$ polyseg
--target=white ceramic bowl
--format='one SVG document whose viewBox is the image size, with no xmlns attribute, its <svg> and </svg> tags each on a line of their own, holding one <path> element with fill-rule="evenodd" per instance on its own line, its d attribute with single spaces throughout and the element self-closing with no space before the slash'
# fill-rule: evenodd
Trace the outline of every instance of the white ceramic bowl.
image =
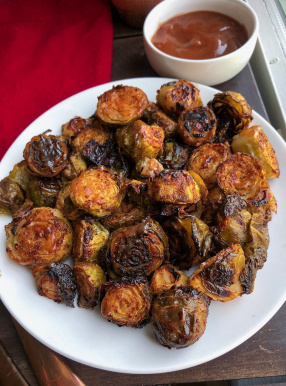
<svg viewBox="0 0 286 386">
<path fill-rule="evenodd" d="M 219 84 L 230 79 L 240 72 L 247 64 L 254 50 L 257 40 L 259 25 L 258 19 L 254 11 L 248 4 L 241 0 L 166 0 L 158 4 L 148 15 L 143 26 L 144 45 L 146 54 L 149 61 L 154 70 L 162 77 L 181 78 L 210 86 Z M 198 60 L 183 59 L 174 57 L 164 53 L 158 49 L 152 44 L 151 40 L 155 32 L 160 24 L 176 15 L 201 10 L 207 10 L 222 13 L 233 18 L 244 25 L 247 31 L 249 37 L 247 42 L 241 47 L 230 54 L 212 59 Z"/>
</svg>

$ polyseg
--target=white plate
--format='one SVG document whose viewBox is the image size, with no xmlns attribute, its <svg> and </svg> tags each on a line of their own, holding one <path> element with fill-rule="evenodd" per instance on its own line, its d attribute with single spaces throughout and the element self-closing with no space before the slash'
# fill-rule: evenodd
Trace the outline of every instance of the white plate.
<svg viewBox="0 0 286 386">
<path fill-rule="evenodd" d="M 18 322 L 37 339 L 55 351 L 71 359 L 87 365 L 111 371 L 142 374 L 161 373 L 184 369 L 207 362 L 231 350 L 246 340 L 263 326 L 278 310 L 286 300 L 286 263 L 285 254 L 286 240 L 285 236 L 286 224 L 285 196 L 286 188 L 286 147 L 284 142 L 276 132 L 264 119 L 254 112 L 254 124 L 260 124 L 274 147 L 280 165 L 281 175 L 279 179 L 269 182 L 278 202 L 278 214 L 273 216 L 270 226 L 270 243 L 268 259 L 263 269 L 258 272 L 254 292 L 227 303 L 212 302 L 205 333 L 199 341 L 189 348 L 178 350 L 168 350 L 155 342 L 150 325 L 138 330 L 124 327 L 120 328 L 106 321 L 100 314 L 98 309 L 94 311 L 81 309 L 76 306 L 74 309 L 59 305 L 48 299 L 38 295 L 33 277 L 28 269 L 15 263 L 8 258 L 5 251 L 6 239 L 3 226 L 11 221 L 9 216 L 0 216 L 0 268 L 1 272 L 0 283 L 0 292 L 2 301 Z M 46 112 L 30 125 L 15 141 L 2 160 L 0 170 L 0 180 L 8 175 L 14 164 L 21 161 L 24 146 L 32 137 L 50 128 L 54 134 L 59 134 L 61 125 L 76 115 L 88 118 L 96 109 L 98 96 L 115 85 L 121 84 L 137 86 L 145 91 L 151 101 L 155 101 L 156 90 L 164 83 L 170 80 L 162 78 L 141 78 L 118 81 L 92 88 L 71 97 Z M 198 84 L 204 104 L 210 101 L 217 90 Z"/>
</svg>

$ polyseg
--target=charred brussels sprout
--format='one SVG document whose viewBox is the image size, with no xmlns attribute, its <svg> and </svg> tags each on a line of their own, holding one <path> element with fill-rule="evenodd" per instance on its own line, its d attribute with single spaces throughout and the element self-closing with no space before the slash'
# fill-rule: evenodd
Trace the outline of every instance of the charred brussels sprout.
<svg viewBox="0 0 286 386">
<path fill-rule="evenodd" d="M 107 282 L 100 287 L 101 307 L 101 313 L 108 321 L 120 326 L 124 326 L 136 328 L 140 328 L 149 322 L 149 315 L 151 307 L 151 296 L 147 280 L 140 278 L 136 279 L 122 279 L 121 281 Z"/>
<path fill-rule="evenodd" d="M 195 147 L 197 147 L 208 142 L 212 141 L 215 135 L 216 129 L 216 118 L 212 110 L 207 107 L 201 106 L 191 110 L 188 110 L 181 115 L 178 121 L 178 132 L 183 141 L 188 145 Z"/>
<path fill-rule="evenodd" d="M 59 140 L 56 136 L 42 134 L 44 135 L 39 135 L 32 138 L 31 141 L 26 144 L 23 155 L 27 163 L 29 170 L 35 175 L 42 177 L 53 177 L 59 174 L 67 165 L 67 159 L 68 151 L 67 147 L 63 141 Z"/>
<path fill-rule="evenodd" d="M 188 285 L 188 278 L 184 272 L 177 270 L 170 264 L 164 264 L 155 270 L 150 283 L 150 290 L 152 294 L 157 294 L 165 291 L 170 289 L 174 286 L 180 287 Z"/>
<path fill-rule="evenodd" d="M 96 129 L 92 128 L 87 128 L 83 130 L 74 138 L 72 142 L 73 146 L 76 150 L 78 152 L 81 154 L 83 153 L 83 149 L 86 144 L 90 141 L 93 140 L 102 145 L 102 143 L 103 145 L 106 141 L 111 139 L 111 136 L 109 132 L 104 128 L 100 126 Z"/>
<path fill-rule="evenodd" d="M 81 209 L 75 206 L 72 201 L 70 197 L 70 190 L 71 182 L 67 182 L 59 192 L 57 196 L 56 201 L 55 208 L 61 211 L 66 218 L 70 220 L 74 220 L 79 217 L 85 213 L 84 210 Z"/>
<path fill-rule="evenodd" d="M 148 189 L 147 193 L 150 197 L 157 201 L 174 204 L 179 204 L 196 203 L 207 194 L 206 188 L 201 178 L 193 172 L 165 170 L 147 182 Z"/>
<path fill-rule="evenodd" d="M 109 256 L 110 262 L 115 273 L 120 276 L 148 276 L 165 261 L 169 260 L 168 240 L 163 230 L 158 223 L 147 217 L 141 223 L 128 227 L 120 228 L 111 234 L 109 246 Z"/>
<path fill-rule="evenodd" d="M 181 269 L 188 269 L 197 264 L 206 260 L 212 248 L 212 234 L 208 226 L 201 220 L 193 216 L 189 216 L 191 217 L 182 219 L 178 218 L 167 220 L 164 224 L 164 229 L 169 237 L 169 242 L 171 261 L 174 265 L 176 265 Z"/>
<path fill-rule="evenodd" d="M 32 209 L 28 215 L 22 218 L 12 222 L 5 227 L 7 238 L 7 243 L 6 250 L 10 258 L 16 262 L 23 265 L 28 265 L 33 267 L 65 260 L 70 254 L 72 247 L 72 230 L 68 220 L 65 219 L 60 211 L 56 209 L 42 207 Z"/>
<path fill-rule="evenodd" d="M 151 321 L 153 332 L 158 343 L 170 349 L 174 348 L 178 349 L 187 347 L 195 343 L 202 336 L 205 331 L 208 313 L 209 302 L 206 297 L 202 295 L 190 288 L 183 287 L 181 288 L 175 288 L 157 295 L 154 300 L 151 311 Z"/>
<path fill-rule="evenodd" d="M 62 125 L 62 134 L 67 137 L 72 137 L 77 136 L 80 132 L 86 128 L 93 126 L 94 126 L 96 120 L 95 120 L 94 116 L 86 119 L 78 116 L 76 116 L 70 120 L 66 123 Z"/>
<path fill-rule="evenodd" d="M 163 146 L 164 137 L 164 133 L 163 129 L 156 125 L 150 126 L 140 120 L 136 120 L 132 125 L 123 127 L 118 129 L 116 133 L 116 137 L 118 144 L 120 148 L 123 153 L 129 156 L 136 162 L 146 157 L 151 158 L 156 158 L 159 152 Z"/>
<path fill-rule="evenodd" d="M 18 184 L 24 191 L 26 191 L 29 184 L 34 178 L 29 171 L 27 164 L 25 160 L 24 160 L 19 163 L 15 164 L 13 168 L 8 177 L 14 182 Z"/>
<path fill-rule="evenodd" d="M 97 112 L 98 117 L 101 122 L 107 125 L 127 125 L 140 118 L 148 104 L 148 99 L 145 93 L 140 89 L 136 87 L 119 85 L 107 91 L 98 97 Z"/>
<path fill-rule="evenodd" d="M 54 263 L 47 266 L 40 266 L 33 269 L 32 273 L 36 280 L 36 285 L 37 285 L 39 294 L 48 298 L 52 300 L 57 303 L 64 303 L 66 306 L 74 308 L 74 301 L 76 294 L 76 285 L 74 277 L 71 269 L 69 265 L 60 263 Z"/>
<path fill-rule="evenodd" d="M 273 149 L 267 137 L 263 131 L 260 126 L 253 126 L 245 130 L 234 136 L 231 145 L 233 152 L 238 152 L 247 153 L 256 158 L 260 161 L 266 172 L 266 178 L 278 178 L 280 174 L 278 162 Z"/>
<path fill-rule="evenodd" d="M 56 178 L 35 178 L 29 183 L 26 193 L 27 197 L 32 201 L 35 207 L 55 207 L 56 198 L 58 194 L 62 187 L 62 181 Z"/>
<path fill-rule="evenodd" d="M 193 151 L 187 165 L 187 170 L 192 170 L 199 174 L 203 180 L 209 190 L 216 185 L 216 172 L 219 165 L 231 156 L 229 149 L 226 145 L 219 143 L 214 143 L 212 144 L 205 144 L 198 148 Z"/>
<path fill-rule="evenodd" d="M 23 192 L 18 184 L 13 181 L 8 177 L 5 177 L 4 179 L 0 181 L 0 214 L 3 213 L 13 213 L 17 211 L 21 206 L 24 203 L 25 199 Z"/>
<path fill-rule="evenodd" d="M 120 181 L 115 175 L 103 167 L 99 167 L 96 169 L 89 169 L 80 174 L 80 176 L 76 178 L 71 182 L 70 191 L 70 196 L 74 205 L 97 217 L 103 217 L 111 214 L 117 210 L 121 203 L 123 196 L 120 186 Z"/>
<path fill-rule="evenodd" d="M 269 186 L 266 180 L 266 172 L 258 160 L 250 155 L 243 153 L 235 153 L 219 166 L 216 173 L 218 185 L 226 195 L 238 195 L 250 205 L 259 206 L 265 204 L 269 198 Z"/>
<path fill-rule="evenodd" d="M 209 297 L 213 300 L 224 302 L 230 301 L 243 294 L 242 286 L 240 280 L 240 276 L 245 266 L 245 256 L 242 247 L 238 244 L 234 244 L 229 247 L 220 251 L 218 254 L 210 258 L 201 264 L 199 268 L 193 273 L 189 281 L 189 285 Z"/>
<path fill-rule="evenodd" d="M 141 222 L 144 217 L 144 210 L 142 207 L 136 206 L 126 197 L 122 202 L 118 210 L 113 214 L 101 220 L 102 224 L 108 229 L 112 231 L 119 228 L 131 226 L 136 223 Z"/>
<path fill-rule="evenodd" d="M 157 91 L 157 95 L 156 99 L 158 104 L 167 115 L 176 120 L 182 113 L 186 111 L 203 105 L 200 95 L 200 91 L 195 87 L 193 83 L 185 80 L 178 80 L 162 85 L 160 89 Z"/>
<path fill-rule="evenodd" d="M 106 277 L 101 267 L 98 265 L 91 262 L 79 262 L 74 264 L 73 272 L 76 282 L 79 295 L 77 303 L 79 307 L 89 309 L 93 309 L 97 305 L 99 298 L 99 289 L 100 285 L 106 282 Z"/>
<path fill-rule="evenodd" d="M 74 234 L 73 254 L 73 258 L 75 262 L 82 262 L 89 261 L 98 262 L 98 254 L 102 247 L 106 244 L 108 240 L 109 234 L 108 230 L 103 227 L 97 220 L 91 217 L 86 216 L 85 218 L 75 220 L 73 224 Z"/>
<path fill-rule="evenodd" d="M 159 153 L 158 160 L 163 166 L 166 169 L 173 169 L 177 170 L 179 169 L 183 169 L 188 161 L 189 158 L 191 153 L 191 148 L 186 145 L 181 144 L 177 142 L 165 142 L 162 151 Z"/>
<path fill-rule="evenodd" d="M 252 108 L 241 94 L 229 91 L 224 92 L 215 94 L 213 100 L 209 104 L 210 107 L 214 112 L 218 120 L 222 123 L 226 123 L 229 125 L 229 129 L 233 132 L 239 132 L 248 126 L 253 119 L 252 114 Z"/>
</svg>

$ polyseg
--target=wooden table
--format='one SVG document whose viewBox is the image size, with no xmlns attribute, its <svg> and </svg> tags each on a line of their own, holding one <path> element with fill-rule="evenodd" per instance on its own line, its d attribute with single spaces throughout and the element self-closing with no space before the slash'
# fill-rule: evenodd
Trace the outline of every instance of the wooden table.
<svg viewBox="0 0 286 386">
<path fill-rule="evenodd" d="M 181 371 L 163 374 L 145 375 L 120 374 L 96 369 L 68 360 L 66 361 L 84 384 L 96 386 L 107 385 L 143 385 L 178 384 L 196 382 L 218 381 L 248 378 L 286 376 L 286 303 L 275 316 L 259 331 L 247 341 L 232 351 L 214 360 L 202 365 Z M 122 24 L 114 14 L 114 36 L 113 57 L 112 80 L 140 77 L 151 77 L 158 76 L 151 68 L 144 53 L 141 31 L 132 29 Z M 6 385 L 28 384 L 33 386 L 39 384 L 34 374 L 12 319 L 9 313 L 0 301 L 0 341 L 3 347 L 0 351 L 0 361 L 3 375 L 4 362 L 9 365 L 14 366 L 14 378 L 11 382 L 11 374 L 6 373 L 8 380 Z M 231 80 L 216 87 L 222 90 L 233 90 L 241 93 L 259 114 L 267 119 L 267 115 L 249 64 L 241 73 Z M 45 384 L 56 385 L 67 385 L 55 379 Z M 0 376 L 0 384 L 5 385 L 3 381 Z M 44 350 L 49 350 L 40 344 Z"/>
</svg>

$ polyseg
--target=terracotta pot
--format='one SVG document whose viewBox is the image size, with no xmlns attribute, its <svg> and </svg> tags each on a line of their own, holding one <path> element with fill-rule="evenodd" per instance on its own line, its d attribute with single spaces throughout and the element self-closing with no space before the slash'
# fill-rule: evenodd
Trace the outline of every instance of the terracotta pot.
<svg viewBox="0 0 286 386">
<path fill-rule="evenodd" d="M 143 27 L 144 21 L 147 15 L 153 7 L 163 0 L 111 0 L 118 13 L 122 21 L 132 27 L 140 29 Z"/>
</svg>

